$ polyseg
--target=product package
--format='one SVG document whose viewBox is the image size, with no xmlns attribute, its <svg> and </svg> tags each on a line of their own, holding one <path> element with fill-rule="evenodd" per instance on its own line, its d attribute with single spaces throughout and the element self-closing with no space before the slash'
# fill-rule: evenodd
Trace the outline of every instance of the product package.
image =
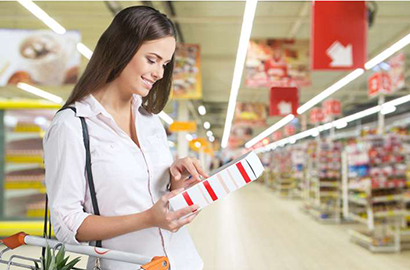
<svg viewBox="0 0 410 270">
<path fill-rule="evenodd" d="M 252 151 L 234 160 L 211 173 L 210 177 L 184 191 L 176 196 L 170 199 L 170 207 L 175 211 L 196 204 L 202 209 L 213 202 L 226 196 L 230 193 L 244 186 L 257 179 L 263 172 L 264 168 L 261 162 L 255 152 Z"/>
</svg>

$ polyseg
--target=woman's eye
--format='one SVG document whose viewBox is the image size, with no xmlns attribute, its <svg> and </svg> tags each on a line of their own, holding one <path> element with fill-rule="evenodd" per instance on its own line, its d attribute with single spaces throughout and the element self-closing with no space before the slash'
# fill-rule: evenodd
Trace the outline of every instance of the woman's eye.
<svg viewBox="0 0 410 270">
<path fill-rule="evenodd" d="M 154 61 L 149 58 L 147 58 L 147 59 L 150 64 L 154 64 L 156 62 Z"/>
</svg>

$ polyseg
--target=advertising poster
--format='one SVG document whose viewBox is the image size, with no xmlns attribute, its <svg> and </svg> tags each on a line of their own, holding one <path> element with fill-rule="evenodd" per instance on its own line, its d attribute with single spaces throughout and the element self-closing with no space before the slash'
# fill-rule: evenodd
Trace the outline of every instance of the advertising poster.
<svg viewBox="0 0 410 270">
<path fill-rule="evenodd" d="M 247 87 L 254 88 L 289 87 L 295 87 L 299 88 L 311 85 L 311 81 L 309 69 L 309 40 L 266 39 L 250 40 L 245 67 L 245 83 Z"/>
<path fill-rule="evenodd" d="M 239 125 L 243 125 L 255 127 L 260 126 L 266 126 L 267 108 L 266 104 L 262 103 L 249 103 L 237 102 L 235 113 L 234 123 Z"/>
<path fill-rule="evenodd" d="M 175 54 L 175 64 L 173 78 L 173 87 L 172 98 L 177 99 L 202 99 L 202 78 L 200 70 L 200 46 L 196 44 L 177 43 L 177 46 Z"/>
<path fill-rule="evenodd" d="M 81 34 L 77 31 L 68 31 L 63 35 L 59 35 L 50 30 L 32 30 L 10 29 L 0 29 L 0 46 L 0 86 L 4 86 L 8 84 L 16 84 L 19 82 L 23 82 L 34 85 L 56 85 L 73 84 L 77 82 L 81 57 L 76 48 L 77 44 L 81 41 Z"/>
<path fill-rule="evenodd" d="M 297 109 L 299 106 L 299 98 L 298 89 L 295 87 L 272 87 L 270 91 L 270 99 L 269 116 L 287 116 L 288 114 L 292 114 L 297 115 Z"/>
</svg>

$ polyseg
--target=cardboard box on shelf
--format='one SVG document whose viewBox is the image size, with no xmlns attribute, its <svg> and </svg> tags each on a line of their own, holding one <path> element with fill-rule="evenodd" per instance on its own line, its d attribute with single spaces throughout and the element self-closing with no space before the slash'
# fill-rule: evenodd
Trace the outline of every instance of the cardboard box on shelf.
<svg viewBox="0 0 410 270">
<path fill-rule="evenodd" d="M 211 173 L 210 177 L 184 191 L 176 196 L 170 199 L 170 203 L 172 210 L 176 211 L 191 205 L 196 204 L 202 209 L 209 205 L 215 201 L 224 197 L 230 193 L 244 186 L 257 179 L 263 172 L 264 168 L 261 162 L 255 152 L 252 151 L 234 160 Z"/>
</svg>

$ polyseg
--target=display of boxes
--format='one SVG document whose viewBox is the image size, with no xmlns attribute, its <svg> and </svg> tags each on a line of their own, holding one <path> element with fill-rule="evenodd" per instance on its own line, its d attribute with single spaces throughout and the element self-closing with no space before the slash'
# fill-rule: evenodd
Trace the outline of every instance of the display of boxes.
<svg viewBox="0 0 410 270">
<path fill-rule="evenodd" d="M 256 154 L 252 151 L 232 161 L 213 172 L 210 177 L 184 191 L 176 196 L 170 199 L 170 205 L 174 211 L 196 204 L 201 210 L 215 201 L 224 197 L 230 193 L 244 186 L 257 179 L 264 172 L 264 167 Z"/>
</svg>

